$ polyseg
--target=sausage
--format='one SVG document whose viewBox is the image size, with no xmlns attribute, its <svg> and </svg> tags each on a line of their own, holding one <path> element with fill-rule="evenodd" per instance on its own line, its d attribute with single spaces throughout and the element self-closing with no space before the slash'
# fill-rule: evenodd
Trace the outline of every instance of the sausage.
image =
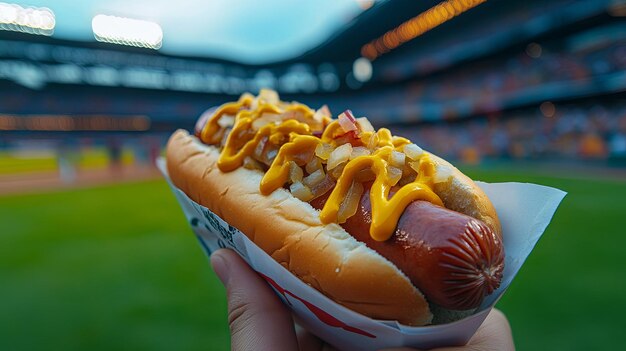
<svg viewBox="0 0 626 351">
<path fill-rule="evenodd" d="M 478 307 L 484 298 L 499 287 L 504 267 L 504 253 L 501 238 L 482 222 L 469 216 L 423 201 L 414 201 L 405 209 L 391 238 L 386 241 L 375 241 L 369 234 L 371 220 L 371 208 L 369 191 L 371 184 L 366 184 L 356 214 L 348 219 L 342 226 L 348 233 L 396 265 L 426 297 L 429 302 L 449 310 L 468 310 Z M 311 205 L 317 209 L 322 209 L 330 193 L 330 192 L 311 201 Z"/>
<path fill-rule="evenodd" d="M 203 112 L 203 113 L 196 122 L 194 129 L 194 135 L 199 138 L 200 138 L 202 131 L 208 122 L 208 121 L 213 114 L 214 114 L 218 107 L 212 107 Z"/>
</svg>

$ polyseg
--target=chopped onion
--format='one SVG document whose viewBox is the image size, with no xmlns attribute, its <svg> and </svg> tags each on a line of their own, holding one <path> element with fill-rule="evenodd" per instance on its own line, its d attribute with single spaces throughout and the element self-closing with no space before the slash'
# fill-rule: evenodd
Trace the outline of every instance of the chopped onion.
<svg viewBox="0 0 626 351">
<path fill-rule="evenodd" d="M 217 124 L 222 128 L 228 128 L 233 126 L 234 125 L 235 117 L 231 115 L 223 115 L 218 119 Z"/>
<path fill-rule="evenodd" d="M 318 144 L 315 150 L 315 155 L 319 157 L 320 159 L 324 160 L 328 160 L 330 156 L 334 149 L 331 144 L 320 143 L 322 144 Z"/>
<path fill-rule="evenodd" d="M 350 110 L 346 110 L 338 116 L 338 121 L 340 125 L 345 132 L 353 131 L 357 131 L 356 121 Z"/>
<path fill-rule="evenodd" d="M 316 111 L 313 116 L 313 119 L 318 122 L 323 122 L 324 118 L 329 118 L 331 117 L 331 113 L 327 105 L 324 105 Z"/>
<path fill-rule="evenodd" d="M 404 167 L 405 161 L 405 154 L 394 150 L 391 154 L 389 158 L 389 161 L 391 165 L 400 169 Z"/>
<path fill-rule="evenodd" d="M 409 161 L 408 163 L 410 168 L 414 170 L 415 172 L 419 174 L 420 170 L 420 162 L 418 161 Z"/>
<path fill-rule="evenodd" d="M 309 201 L 313 198 L 313 195 L 310 189 L 304 185 L 300 182 L 295 182 L 290 186 L 290 190 L 293 196 L 294 196 L 302 201 L 308 202 Z"/>
<path fill-rule="evenodd" d="M 270 164 L 272 163 L 278 152 L 278 149 L 273 148 L 268 151 L 266 155 L 266 158 Z"/>
<path fill-rule="evenodd" d="M 370 122 L 366 117 L 361 117 L 356 119 L 356 123 L 361 132 L 374 132 L 375 130 L 374 128 Z"/>
<path fill-rule="evenodd" d="M 253 154 L 256 160 L 263 160 L 263 153 L 268 140 L 268 137 L 263 137 L 259 142 L 256 147 Z"/>
<path fill-rule="evenodd" d="M 360 156 L 365 156 L 370 155 L 370 150 L 365 147 L 362 146 L 352 147 L 352 152 L 350 156 L 350 160 L 351 160 Z"/>
<path fill-rule="evenodd" d="M 402 169 L 396 167 L 390 166 L 389 166 L 387 170 L 388 172 L 388 176 L 391 186 L 396 185 L 401 178 L 402 176 Z"/>
<path fill-rule="evenodd" d="M 258 130 L 262 128 L 262 127 L 271 123 L 275 123 L 281 121 L 282 119 L 281 115 L 277 114 L 267 113 L 265 113 L 256 119 L 252 122 L 252 127 L 254 130 Z"/>
<path fill-rule="evenodd" d="M 335 183 L 333 179 L 327 174 L 321 182 L 320 182 L 315 186 L 311 188 L 314 198 L 316 198 L 323 195 L 334 188 L 335 187 Z"/>
<path fill-rule="evenodd" d="M 305 149 L 307 150 L 302 150 L 301 152 L 294 154 L 293 155 L 293 160 L 304 168 L 305 165 L 313 159 L 317 157 L 314 156 L 314 151 L 310 149 Z"/>
<path fill-rule="evenodd" d="M 222 134 L 220 144 L 222 147 L 226 145 L 228 138 L 228 137 L 232 130 L 231 128 L 225 128 L 220 131 Z"/>
<path fill-rule="evenodd" d="M 440 183 L 447 182 L 452 176 L 452 169 L 448 167 L 443 166 L 439 166 L 436 170 L 433 179 L 434 183 Z"/>
<path fill-rule="evenodd" d="M 243 101 L 245 99 L 254 99 L 255 97 L 254 95 L 248 92 L 245 92 L 240 96 L 239 101 Z"/>
<path fill-rule="evenodd" d="M 407 164 L 404 168 L 402 177 L 398 183 L 397 185 L 402 186 L 415 181 L 417 174 L 418 173 Z"/>
<path fill-rule="evenodd" d="M 258 97 L 263 100 L 267 103 L 276 104 L 280 102 L 279 97 L 277 92 L 273 90 L 267 89 L 261 89 Z"/>
<path fill-rule="evenodd" d="M 378 134 L 374 133 L 373 134 L 372 133 L 368 142 L 367 148 L 370 150 L 375 150 L 378 146 L 379 139 Z"/>
<path fill-rule="evenodd" d="M 257 161 L 251 157 L 250 156 L 246 156 L 244 159 L 243 163 L 243 167 L 247 169 L 254 170 L 258 170 L 263 171 L 263 166 Z"/>
<path fill-rule="evenodd" d="M 420 157 L 423 153 L 423 149 L 415 144 L 408 144 L 404 146 L 403 150 L 407 157 L 412 160 L 416 160 L 420 158 Z"/>
<path fill-rule="evenodd" d="M 323 170 L 321 169 L 320 169 L 310 174 L 303 179 L 302 182 L 309 187 L 312 188 L 321 182 L 326 176 Z"/>
<path fill-rule="evenodd" d="M 260 162 L 268 166 L 271 165 L 278 152 L 278 146 L 274 145 L 267 141 L 267 138 L 263 138 L 255 150 L 254 154 L 254 158 Z"/>
<path fill-rule="evenodd" d="M 338 179 L 341 175 L 347 163 L 348 162 L 343 162 L 341 163 L 332 169 L 331 168 L 328 172 L 333 179 Z"/>
<path fill-rule="evenodd" d="M 321 160 L 317 157 L 312 157 L 311 161 L 310 161 L 306 164 L 305 169 L 309 174 L 313 173 L 318 170 L 322 169 L 322 164 Z"/>
<path fill-rule="evenodd" d="M 340 135 L 333 138 L 336 145 L 342 145 L 348 143 L 352 144 L 353 145 L 358 145 L 363 143 L 360 140 L 360 136 L 359 136 L 357 131 L 350 131 L 348 132 Z"/>
<path fill-rule="evenodd" d="M 355 214 L 358 208 L 359 203 L 364 190 L 364 188 L 362 184 L 358 182 L 353 182 L 343 202 L 342 202 L 338 211 L 338 223 L 345 223 L 347 219 Z"/>
<path fill-rule="evenodd" d="M 257 110 L 257 109 L 259 105 L 259 100 L 256 96 L 252 101 L 250 105 L 250 110 Z"/>
<path fill-rule="evenodd" d="M 341 114 L 344 114 L 352 123 L 356 123 L 356 120 L 351 110 L 347 109 Z"/>
<path fill-rule="evenodd" d="M 289 178 L 292 183 L 301 182 L 303 179 L 303 172 L 302 168 L 297 165 L 294 161 L 290 161 L 289 164 Z"/>
<path fill-rule="evenodd" d="M 330 155 L 328 159 L 327 166 L 327 170 L 331 170 L 341 163 L 348 161 L 352 152 L 352 148 L 351 144 L 343 144 L 335 149 Z"/>
</svg>

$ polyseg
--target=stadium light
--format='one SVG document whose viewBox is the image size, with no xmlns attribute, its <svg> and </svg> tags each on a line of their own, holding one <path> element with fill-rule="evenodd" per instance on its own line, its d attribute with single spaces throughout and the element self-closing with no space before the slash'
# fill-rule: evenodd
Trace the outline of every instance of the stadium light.
<svg viewBox="0 0 626 351">
<path fill-rule="evenodd" d="M 373 40 L 361 48 L 361 55 L 372 61 L 384 54 L 434 28 L 460 14 L 486 1 L 487 0 L 447 0 L 438 4 L 387 32 L 382 36 Z"/>
<path fill-rule="evenodd" d="M 0 30 L 14 31 L 38 35 L 52 35 L 55 25 L 55 15 L 50 9 L 46 8 L 24 7 L 16 4 L 0 3 Z"/>
<path fill-rule="evenodd" d="M 361 57 L 354 61 L 353 66 L 353 74 L 355 79 L 361 82 L 366 82 L 370 80 L 372 76 L 372 71 L 373 71 L 371 62 L 367 58 Z"/>
<path fill-rule="evenodd" d="M 161 26 L 155 22 L 107 15 L 99 14 L 94 17 L 92 21 L 92 29 L 96 40 L 103 42 L 154 49 L 158 49 L 162 46 L 163 32 Z"/>
</svg>

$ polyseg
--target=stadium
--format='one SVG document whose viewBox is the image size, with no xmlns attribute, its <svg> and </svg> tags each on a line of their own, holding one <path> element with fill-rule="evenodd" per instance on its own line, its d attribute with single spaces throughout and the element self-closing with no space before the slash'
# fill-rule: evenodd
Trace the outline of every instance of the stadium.
<svg viewBox="0 0 626 351">
<path fill-rule="evenodd" d="M 562 189 L 568 193 L 548 229 L 497 306 L 508 316 L 518 350 L 572 350 L 609 349 L 619 344 L 618 335 L 626 328 L 622 248 L 626 241 L 621 220 L 626 210 L 626 2 L 620 0 L 478 1 L 475 7 L 442 17 L 435 15 L 445 1 L 320 1 L 300 6 L 277 0 L 258 5 L 253 1 L 211 2 L 169 3 L 88 1 L 74 7 L 66 1 L 14 1 L 0 4 L 0 288 L 0 350 L 171 350 L 230 349 L 224 290 L 193 237 L 176 200 L 155 165 L 173 131 L 180 128 L 192 131 L 199 116 L 209 108 L 237 99 L 241 94 L 267 88 L 276 90 L 284 101 L 298 101 L 316 108 L 327 105 L 335 116 L 347 109 L 447 159 L 473 178 L 489 182 L 530 182 Z M 146 28 L 134 34 L 125 25 Z"/>
</svg>

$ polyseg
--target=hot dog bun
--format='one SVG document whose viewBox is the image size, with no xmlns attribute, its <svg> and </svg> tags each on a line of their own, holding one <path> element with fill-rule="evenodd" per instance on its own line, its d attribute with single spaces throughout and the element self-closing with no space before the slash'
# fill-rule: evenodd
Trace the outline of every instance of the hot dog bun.
<svg viewBox="0 0 626 351">
<path fill-rule="evenodd" d="M 263 175 L 260 171 L 250 170 L 242 167 L 230 172 L 222 172 L 217 166 L 220 150 L 215 147 L 206 145 L 184 131 L 180 130 L 171 135 L 167 148 L 167 168 L 173 183 L 195 201 L 208 208 L 229 223 L 240 230 L 262 249 L 303 281 L 337 302 L 357 312 L 376 319 L 395 320 L 407 325 L 422 325 L 430 323 L 433 317 L 427 301 L 404 274 L 385 258 L 356 240 L 337 224 L 322 224 L 318 212 L 308 203 L 299 200 L 281 187 L 267 196 L 260 193 L 259 184 Z M 433 190 L 442 200 L 446 207 L 481 220 L 500 236 L 501 231 L 496 212 L 484 193 L 467 177 L 447 162 L 431 154 L 438 173 L 453 175 L 445 181 L 436 183 Z"/>
<path fill-rule="evenodd" d="M 434 191 L 443 201 L 446 208 L 469 216 L 482 221 L 488 226 L 501 238 L 502 234 L 501 227 L 497 214 L 493 205 L 481 188 L 476 185 L 472 180 L 448 162 L 435 155 L 430 154 L 431 160 L 436 164 L 437 172 L 449 172 L 453 175 L 445 181 L 435 184 Z"/>
</svg>

